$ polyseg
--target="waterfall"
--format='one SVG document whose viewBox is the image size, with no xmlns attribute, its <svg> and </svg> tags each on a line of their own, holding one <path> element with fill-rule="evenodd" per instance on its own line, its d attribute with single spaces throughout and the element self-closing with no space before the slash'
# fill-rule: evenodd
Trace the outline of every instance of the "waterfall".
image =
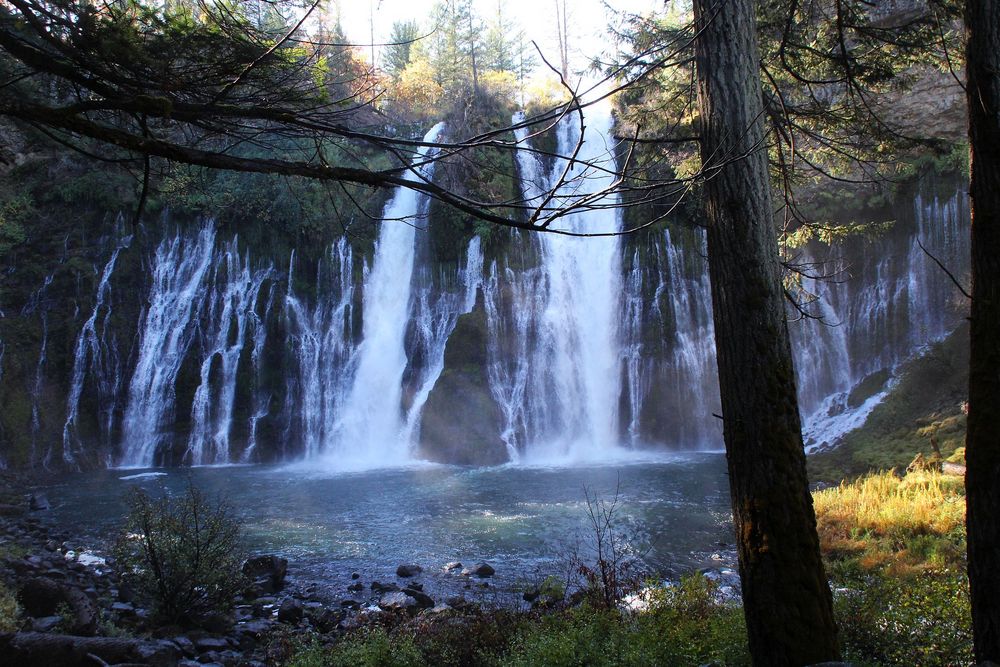
<svg viewBox="0 0 1000 667">
<path fill-rule="evenodd" d="M 427 197 L 410 188 L 399 187 L 384 209 L 371 269 L 364 278 L 362 314 L 362 338 L 351 364 L 353 378 L 334 427 L 332 437 L 322 443 L 322 456 L 326 464 L 338 469 L 378 467 L 406 462 L 410 457 L 411 444 L 406 438 L 402 410 L 402 379 L 408 361 L 404 341 L 410 316 L 411 282 L 413 276 L 415 227 L 426 223 Z M 433 162 L 410 170 L 406 175 L 407 180 L 430 179 L 433 172 Z M 423 138 L 426 143 L 434 142 L 444 128 L 440 122 Z M 432 150 L 425 146 L 417 153 L 417 163 L 423 162 Z"/>
<path fill-rule="evenodd" d="M 193 465 L 222 464 L 230 461 L 230 437 L 237 386 L 237 373 L 247 340 L 251 340 L 253 350 L 263 345 L 266 332 L 254 310 L 262 285 L 271 275 L 271 267 L 255 271 L 251 269 L 248 255 L 241 258 L 238 251 L 238 240 L 234 237 L 213 260 L 214 271 L 207 281 L 213 286 L 208 292 L 198 328 L 201 338 L 202 361 L 199 375 L 200 382 L 194 396 L 191 418 L 192 426 L 188 447 L 188 456 Z"/>
<path fill-rule="evenodd" d="M 423 361 L 414 383 L 415 395 L 406 413 L 401 439 L 412 447 L 415 435 L 419 430 L 421 413 L 428 397 L 443 370 L 446 344 L 456 325 L 459 316 L 471 312 L 475 304 L 477 291 L 482 282 L 483 257 L 480 239 L 475 237 L 470 241 L 466 254 L 465 265 L 458 270 L 457 289 L 449 290 L 442 289 L 422 271 L 424 278 L 415 289 L 413 325 L 414 332 L 413 341 L 407 348 Z"/>
<path fill-rule="evenodd" d="M 42 336 L 38 360 L 35 369 L 35 374 L 31 392 L 32 401 L 31 408 L 31 461 L 36 460 L 41 429 L 40 407 L 44 378 L 44 369 L 47 359 L 48 333 L 48 311 L 41 312 Z M 47 470 L 50 466 L 52 457 L 51 446 L 47 451 L 42 463 Z"/>
<path fill-rule="evenodd" d="M 531 461 L 599 459 L 617 447 L 621 357 L 619 351 L 622 275 L 618 237 L 577 238 L 552 232 L 524 242 L 536 246 L 540 265 L 517 272 L 494 265 L 486 291 L 491 340 L 490 375 L 493 393 L 506 421 L 503 439 L 514 459 Z M 616 204 L 617 198 L 598 194 L 614 180 L 613 146 L 609 145 L 611 114 L 593 113 L 577 161 L 568 167 L 559 159 L 546 177 L 535 155 L 522 149 L 517 156 L 525 199 L 538 203 L 540 192 L 556 187 L 555 205 L 588 202 L 597 208 L 583 209 L 552 222 L 552 229 L 579 233 L 616 232 L 621 228 L 617 213 L 598 208 Z M 577 127 L 565 120 L 558 128 L 559 154 L 569 155 L 580 138 Z M 517 140 L 526 141 L 526 130 L 517 130 Z M 498 288 L 501 271 L 507 284 L 503 290 Z M 556 182 L 565 171 L 566 183 Z M 503 320 L 513 316 L 513 327 Z"/>
<path fill-rule="evenodd" d="M 183 362 L 197 331 L 197 313 L 205 290 L 204 279 L 212 260 L 215 241 L 215 222 L 210 220 L 205 223 L 192 239 L 179 231 L 172 239 L 164 239 L 157 248 L 151 266 L 152 281 L 148 303 L 140 316 L 138 356 L 129 389 L 123 425 L 122 465 L 126 467 L 148 467 L 154 465 L 158 448 L 169 441 L 175 405 L 175 384 Z"/>
<path fill-rule="evenodd" d="M 898 222 L 888 235 L 874 239 L 852 239 L 824 248 L 828 256 L 818 262 L 810 250 L 803 253 L 803 261 L 817 266 L 832 267 L 837 271 L 820 269 L 820 273 L 836 273 L 834 281 L 803 280 L 803 288 L 819 297 L 809 310 L 820 319 L 807 319 L 791 324 L 805 439 L 810 449 L 835 443 L 843 434 L 859 426 L 884 396 L 898 367 L 928 345 L 943 339 L 959 324 L 966 308 L 949 278 L 920 247 L 920 242 L 947 266 L 962 274 L 962 267 L 968 267 L 969 245 L 967 196 L 961 187 L 956 187 L 945 196 L 936 193 L 927 197 L 919 191 L 914 197 L 912 225 Z M 850 392 L 868 378 L 877 379 L 872 393 L 852 397 Z M 852 267 L 846 264 L 845 257 L 852 257 Z"/>
<path fill-rule="evenodd" d="M 112 354 L 98 333 L 97 324 L 103 309 L 105 324 L 110 314 L 110 308 L 104 309 L 110 290 L 110 279 L 120 252 L 131 243 L 132 237 L 127 235 L 117 244 L 103 269 L 97 287 L 93 309 L 77 337 L 74 349 L 73 366 L 68 393 L 65 422 L 63 428 L 63 460 L 68 465 L 76 465 L 75 456 L 79 454 L 82 446 L 77 429 L 77 421 L 80 401 L 88 371 L 98 379 L 98 405 L 106 405 L 117 392 L 116 384 L 120 375 L 116 362 L 107 358 Z M 110 434 L 110 427 L 105 430 Z M 111 373 L 107 372 L 111 365 Z"/>
<path fill-rule="evenodd" d="M 337 471 L 390 466 L 410 462 L 416 451 L 441 461 L 465 446 L 462 433 L 447 430 L 449 400 L 471 391 L 469 418 L 468 463 L 483 457 L 531 464 L 604 461 L 637 449 L 717 449 L 722 444 L 710 291 L 703 229 L 677 221 L 627 238 L 585 238 L 511 231 L 486 251 L 473 235 L 462 257 L 439 261 L 427 236 L 418 234 L 430 209 L 427 197 L 401 187 L 386 206 L 373 257 L 363 259 L 345 236 L 306 260 L 293 250 L 280 276 L 266 254 L 254 261 L 233 236 L 220 238 L 212 221 L 159 239 L 147 257 L 148 289 L 136 299 L 135 335 L 122 320 L 128 301 L 118 297 L 126 238 L 96 266 L 92 306 L 82 309 L 75 337 L 67 336 L 47 293 L 53 274 L 28 297 L 19 316 L 36 318 L 32 360 L 26 371 L 31 457 L 45 466 L 57 462 L 61 425 L 62 463 L 78 467 L 92 460 L 90 439 L 126 466 L 221 464 L 299 458 Z M 918 239 L 963 281 L 968 261 L 968 210 L 960 184 L 951 190 L 922 187 L 893 229 L 877 237 L 855 237 L 796 250 L 811 274 L 837 273 L 832 282 L 805 275 L 800 283 L 811 317 L 790 322 L 805 435 L 810 447 L 820 447 L 860 424 L 885 394 L 902 362 L 953 330 L 965 308 L 949 279 L 919 247 Z M 550 207 L 589 197 L 596 207 L 552 220 L 556 231 L 597 232 L 621 229 L 614 200 L 600 196 L 611 174 L 522 151 L 516 155 L 523 196 L 537 205 L 565 171 L 568 181 L 557 188 Z M 609 118 L 589 115 L 579 158 L 583 164 L 609 160 Z M 66 381 L 66 414 L 49 420 L 50 373 L 64 343 L 74 357 Z M 568 121 L 558 127 L 559 151 L 573 152 L 578 130 Z M 486 363 L 474 373 L 462 365 L 464 350 Z M 411 171 L 409 178 L 430 178 L 430 166 Z"/>
<path fill-rule="evenodd" d="M 293 279 L 295 264 L 294 253 L 290 261 L 289 288 L 285 300 L 285 314 L 294 363 L 287 376 L 286 404 L 285 409 L 291 429 L 286 433 L 286 440 L 298 439 L 306 459 L 318 457 L 334 436 L 336 419 L 349 386 L 349 365 L 355 350 L 355 342 L 352 329 L 354 294 L 353 252 L 347 239 L 343 238 L 331 247 L 317 267 L 315 304 L 310 304 L 307 298 L 296 294 Z"/>
<path fill-rule="evenodd" d="M 251 339 L 253 343 L 251 353 L 251 364 L 254 374 L 253 379 L 255 386 L 251 411 L 247 426 L 247 442 L 240 459 L 242 463 L 247 463 L 253 460 L 254 455 L 258 442 L 258 432 L 260 421 L 268 416 L 272 394 L 264 389 L 264 353 L 267 340 L 267 324 L 271 317 L 272 308 L 276 289 L 273 282 L 267 294 L 263 316 L 258 317 L 255 312 L 251 311 Z"/>
</svg>

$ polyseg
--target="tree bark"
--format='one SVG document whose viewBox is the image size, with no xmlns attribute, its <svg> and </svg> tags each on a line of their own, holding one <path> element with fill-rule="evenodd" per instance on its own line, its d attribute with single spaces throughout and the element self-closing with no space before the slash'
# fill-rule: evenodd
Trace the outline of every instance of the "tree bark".
<svg viewBox="0 0 1000 667">
<path fill-rule="evenodd" d="M 726 448 L 749 645 L 754 664 L 774 666 L 814 664 L 839 658 L 831 595 L 821 559 L 812 499 L 809 492 L 769 185 L 754 9 L 752 0 L 695 0 L 696 52 L 702 164 L 708 169 L 704 195 L 708 232 L 708 254 Z"/>
<path fill-rule="evenodd" d="M 1000 4 L 995 0 L 966 0 L 966 29 L 967 87 L 971 160 L 972 262 L 972 306 L 971 310 L 969 399 L 966 450 L 967 535 L 968 562 L 975 654 L 977 661 L 1000 662 L 1000 491 L 1000 327 Z"/>
</svg>

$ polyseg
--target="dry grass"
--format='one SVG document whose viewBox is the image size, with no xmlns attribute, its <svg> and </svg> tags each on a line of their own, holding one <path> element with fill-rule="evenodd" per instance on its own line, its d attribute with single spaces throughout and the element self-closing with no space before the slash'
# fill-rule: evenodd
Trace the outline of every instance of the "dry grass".
<svg viewBox="0 0 1000 667">
<path fill-rule="evenodd" d="M 813 494 L 822 549 L 830 560 L 857 559 L 866 570 L 884 567 L 900 574 L 931 568 L 960 566 L 964 551 L 964 527 L 965 499 L 961 478 L 926 472 L 912 473 L 901 479 L 890 472 L 869 475 Z"/>
</svg>

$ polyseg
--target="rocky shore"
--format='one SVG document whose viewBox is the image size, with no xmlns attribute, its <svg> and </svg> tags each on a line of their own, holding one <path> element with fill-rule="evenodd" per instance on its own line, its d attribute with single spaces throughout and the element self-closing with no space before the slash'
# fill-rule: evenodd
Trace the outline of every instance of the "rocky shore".
<svg viewBox="0 0 1000 667">
<path fill-rule="evenodd" d="M 48 502 L 44 495 L 7 493 L 6 502 L 0 504 L 0 580 L 17 602 L 16 618 L 3 619 L 11 626 L 0 637 L 0 654 L 14 661 L 8 664 L 57 666 L 135 664 L 193 667 L 197 665 L 256 666 L 280 663 L 282 655 L 300 636 L 328 643 L 378 617 L 395 622 L 426 622 L 448 618 L 452 623 L 483 612 L 477 603 L 457 594 L 436 600 L 421 582 L 426 569 L 420 564 L 400 564 L 392 581 L 366 581 L 356 571 L 343 596 L 331 600 L 329 591 L 314 583 L 288 580 L 288 560 L 271 554 L 250 557 L 241 568 L 248 584 L 230 612 L 203 619 L 198 629 L 156 625 L 120 577 L 113 560 L 74 541 L 74 536 L 59 527 L 47 516 Z M 465 580 L 465 589 L 486 588 L 495 568 L 484 562 L 469 564 L 454 562 L 440 565 L 441 573 Z"/>
</svg>

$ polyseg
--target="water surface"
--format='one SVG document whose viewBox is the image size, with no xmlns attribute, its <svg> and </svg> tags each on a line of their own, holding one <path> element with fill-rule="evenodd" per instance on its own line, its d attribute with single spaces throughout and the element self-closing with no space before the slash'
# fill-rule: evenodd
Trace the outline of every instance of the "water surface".
<svg viewBox="0 0 1000 667">
<path fill-rule="evenodd" d="M 617 524 L 628 535 L 650 571 L 669 577 L 701 567 L 731 563 L 731 524 L 724 456 L 716 453 L 687 453 L 636 461 L 567 467 L 517 467 L 469 468 L 430 465 L 350 473 L 331 473 L 299 466 L 235 466 L 151 471 L 110 470 L 67 476 L 48 490 L 57 522 L 97 544 L 116 532 L 125 510 L 125 493 L 134 484 L 153 492 L 183 493 L 189 480 L 208 494 L 225 497 L 245 524 L 248 550 L 283 554 L 290 560 L 290 574 L 300 586 L 312 581 L 329 594 L 344 597 L 352 571 L 362 574 L 362 581 L 392 581 L 397 564 L 414 562 L 425 567 L 424 580 L 432 594 L 460 592 L 468 580 L 441 572 L 444 563 L 489 561 L 497 570 L 491 590 L 515 590 L 551 574 L 564 575 L 573 550 L 588 556 L 588 525 L 586 492 L 610 502 L 618 489 Z"/>
</svg>

